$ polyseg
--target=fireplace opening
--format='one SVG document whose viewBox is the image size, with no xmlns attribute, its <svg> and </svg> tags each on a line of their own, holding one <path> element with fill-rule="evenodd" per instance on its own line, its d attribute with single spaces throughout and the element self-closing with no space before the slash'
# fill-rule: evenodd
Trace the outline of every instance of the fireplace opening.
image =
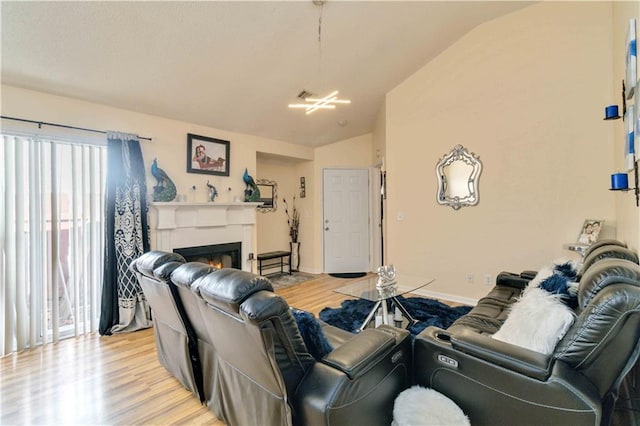
<svg viewBox="0 0 640 426">
<path fill-rule="evenodd" d="M 211 245 L 177 248 L 172 251 L 181 255 L 189 262 L 201 262 L 217 268 L 230 268 L 241 269 L 241 242 L 236 242 L 232 243 L 216 244 Z"/>
</svg>

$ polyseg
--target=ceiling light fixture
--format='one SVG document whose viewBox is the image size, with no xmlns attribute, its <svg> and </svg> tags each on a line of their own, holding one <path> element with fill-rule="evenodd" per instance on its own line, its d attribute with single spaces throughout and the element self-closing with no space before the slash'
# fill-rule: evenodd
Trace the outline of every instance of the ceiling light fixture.
<svg viewBox="0 0 640 426">
<path fill-rule="evenodd" d="M 322 98 L 305 97 L 303 98 L 306 103 L 298 104 L 289 104 L 288 107 L 291 108 L 303 108 L 307 111 L 305 113 L 308 115 L 319 109 L 335 109 L 336 104 L 350 104 L 351 100 L 342 100 L 337 98 L 338 92 L 339 91 L 335 91 Z"/>
<path fill-rule="evenodd" d="M 315 98 L 313 94 L 304 90 L 302 90 L 297 97 L 303 100 L 306 103 L 292 104 L 287 105 L 290 108 L 304 108 L 307 115 L 308 115 L 319 109 L 335 109 L 337 104 L 350 104 L 351 100 L 341 99 L 337 99 L 338 92 L 337 90 L 322 98 Z M 318 22 L 318 37 L 319 57 L 321 62 L 322 54 L 322 21 L 324 6 L 327 0 L 312 0 L 313 4 L 320 8 L 320 12 Z"/>
</svg>

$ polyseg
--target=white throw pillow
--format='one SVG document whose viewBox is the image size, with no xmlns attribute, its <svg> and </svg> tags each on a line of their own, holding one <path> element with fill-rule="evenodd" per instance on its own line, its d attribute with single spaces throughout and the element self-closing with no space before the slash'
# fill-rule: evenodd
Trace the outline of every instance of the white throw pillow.
<svg viewBox="0 0 640 426">
<path fill-rule="evenodd" d="M 529 287 L 523 295 L 513 306 L 505 322 L 492 338 L 529 349 L 544 354 L 551 354 L 560 340 L 574 321 L 575 316 L 571 309 L 562 302 L 559 295 L 555 295 L 536 287 Z"/>
<path fill-rule="evenodd" d="M 414 386 L 409 389 L 405 390 L 399 394 L 395 401 L 393 411 L 393 419 L 392 426 L 470 426 L 469 420 L 460 407 L 459 407 L 450 399 L 444 395 L 432 389 L 418 386 Z"/>
<path fill-rule="evenodd" d="M 548 265 L 540 268 L 537 273 L 535 277 L 528 283 L 526 289 L 525 287 L 525 292 L 532 288 L 538 288 L 541 282 L 546 279 L 553 275 L 554 271 L 554 265 Z"/>
<path fill-rule="evenodd" d="M 564 258 L 556 259 L 551 265 L 541 266 L 536 275 L 528 284 L 524 291 L 526 293 L 530 289 L 539 287 L 542 282 L 553 275 L 554 273 L 558 273 L 563 274 L 557 270 L 559 265 L 570 265 L 576 275 L 579 268 L 580 270 L 580 265 L 578 261 Z M 573 279 L 575 277 L 568 277 L 569 279 Z"/>
</svg>

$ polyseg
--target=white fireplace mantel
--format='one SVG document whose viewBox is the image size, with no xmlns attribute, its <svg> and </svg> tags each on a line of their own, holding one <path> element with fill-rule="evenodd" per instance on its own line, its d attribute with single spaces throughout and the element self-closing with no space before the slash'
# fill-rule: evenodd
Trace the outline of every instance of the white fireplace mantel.
<svg viewBox="0 0 640 426">
<path fill-rule="evenodd" d="M 154 202 L 149 204 L 158 212 L 157 224 L 154 228 L 158 230 L 191 227 L 200 227 L 223 226 L 241 224 L 255 224 L 256 220 L 256 207 L 262 203 L 247 202 L 233 203 L 227 203 L 207 202 L 203 203 L 175 202 Z"/>
<path fill-rule="evenodd" d="M 248 253 L 253 252 L 254 229 L 256 222 L 256 207 L 263 203 L 245 202 L 235 202 L 231 203 L 213 202 L 198 203 L 182 202 L 153 202 L 149 204 L 155 214 L 150 227 L 156 231 L 156 249 L 170 252 L 177 248 L 236 242 L 242 242 L 242 270 L 251 271 L 251 263 L 248 259 Z"/>
</svg>

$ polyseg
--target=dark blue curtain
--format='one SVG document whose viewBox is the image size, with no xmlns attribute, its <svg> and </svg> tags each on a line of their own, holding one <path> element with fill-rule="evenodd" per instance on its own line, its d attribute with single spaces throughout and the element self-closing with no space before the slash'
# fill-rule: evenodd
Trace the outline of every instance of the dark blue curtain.
<svg viewBox="0 0 640 426">
<path fill-rule="evenodd" d="M 133 331 L 151 326 L 149 308 L 141 288 L 135 276 L 128 268 L 130 263 L 149 249 L 149 236 L 148 232 L 145 169 L 139 141 L 137 135 L 109 132 L 107 136 L 108 141 L 106 197 L 105 252 L 101 310 L 99 333 L 105 335 L 121 332 Z"/>
</svg>

